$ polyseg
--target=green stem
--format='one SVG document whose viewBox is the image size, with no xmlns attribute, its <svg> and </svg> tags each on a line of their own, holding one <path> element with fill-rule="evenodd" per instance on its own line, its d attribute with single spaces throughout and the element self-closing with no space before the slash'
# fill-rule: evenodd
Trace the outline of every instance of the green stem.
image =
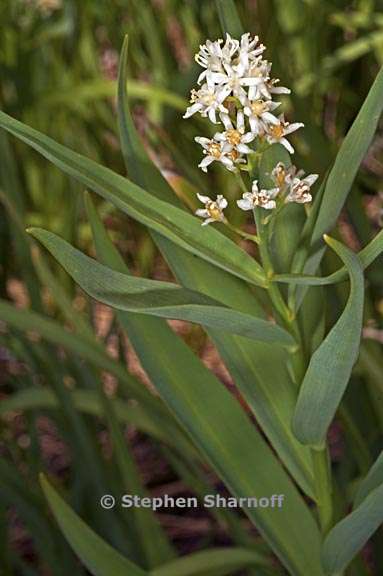
<svg viewBox="0 0 383 576">
<path fill-rule="evenodd" d="M 256 235 L 249 234 L 236 227 L 226 220 L 224 222 L 226 226 L 237 234 L 246 239 L 254 242 L 259 245 L 259 237 Z"/>
<path fill-rule="evenodd" d="M 316 498 L 320 525 L 323 535 L 327 534 L 332 525 L 332 489 L 331 474 L 327 449 L 328 448 L 324 447 L 320 449 L 312 449 L 312 456 Z M 297 349 L 292 351 L 291 358 L 291 366 L 295 382 L 299 386 L 303 379 L 306 369 L 306 362 L 303 345 L 301 332 L 297 321 L 294 315 L 287 305 L 276 283 L 270 282 L 268 289 L 271 301 L 286 327 L 294 337 L 297 343 Z M 254 214 L 259 240 L 259 250 L 262 264 L 268 278 L 272 278 L 274 273 L 273 266 L 269 250 L 269 230 L 268 225 L 262 217 L 262 211 L 256 207 Z"/>
<path fill-rule="evenodd" d="M 332 486 L 329 461 L 328 452 L 326 447 L 320 449 L 314 448 L 311 450 L 314 472 L 316 497 L 319 520 L 322 532 L 325 537 L 332 525 Z"/>
</svg>

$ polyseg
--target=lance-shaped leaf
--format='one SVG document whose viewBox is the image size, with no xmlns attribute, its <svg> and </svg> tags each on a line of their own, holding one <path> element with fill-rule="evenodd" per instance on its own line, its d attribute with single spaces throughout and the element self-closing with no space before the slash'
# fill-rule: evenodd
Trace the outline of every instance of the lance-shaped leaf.
<svg viewBox="0 0 383 576">
<path fill-rule="evenodd" d="M 364 479 L 360 484 L 354 499 L 354 507 L 358 507 L 367 496 L 376 488 L 383 484 L 383 450 L 379 456 L 371 467 L 368 473 Z"/>
<path fill-rule="evenodd" d="M 113 549 L 110 545 L 101 538 L 74 512 L 49 483 L 42 474 L 40 481 L 44 493 L 55 518 L 65 537 L 72 548 L 92 575 L 97 576 L 146 576 L 148 573 Z"/>
<path fill-rule="evenodd" d="M 326 241 L 343 261 L 350 275 L 350 294 L 345 308 L 341 316 L 312 357 L 301 387 L 293 420 L 293 430 L 296 436 L 302 443 L 317 446 L 324 442 L 328 428 L 335 414 L 349 380 L 353 366 L 358 356 L 362 325 L 364 293 L 364 284 L 363 273 L 358 257 L 336 240 L 326 237 Z"/>
<path fill-rule="evenodd" d="M 330 531 L 323 545 L 322 558 L 322 563 L 326 574 L 335 576 L 344 572 L 343 571 L 353 558 L 363 547 L 373 534 L 383 522 L 383 483 L 369 493 L 357 508 L 356 508 Z"/>
<path fill-rule="evenodd" d="M 343 267 L 326 277 L 322 277 L 310 275 L 290 274 L 277 274 L 273 277 L 273 281 L 278 282 L 311 286 L 320 286 L 334 284 L 345 280 L 347 276 L 347 269 L 344 265 Z M 381 230 L 370 243 L 357 254 L 362 268 L 364 270 L 378 258 L 383 253 L 383 230 Z"/>
<path fill-rule="evenodd" d="M 231 575 L 250 566 L 259 565 L 259 554 L 251 550 L 239 548 L 216 548 L 214 549 L 198 552 L 185 556 L 156 568 L 150 572 L 150 576 L 222 576 Z"/>
<path fill-rule="evenodd" d="M 374 136 L 383 107 L 383 67 L 375 80 L 362 107 L 359 112 L 342 144 L 328 178 L 321 205 L 312 236 L 312 245 L 319 241 L 324 233 L 328 232 L 335 224 L 349 192 L 360 165 Z"/>
<path fill-rule="evenodd" d="M 257 262 L 232 241 L 212 227 L 201 228 L 200 220 L 180 209 L 153 197 L 147 192 L 125 178 L 87 158 L 57 143 L 52 139 L 0 111 L 0 126 L 24 141 L 65 172 L 85 185 L 135 219 L 169 239 L 174 243 L 225 270 L 256 285 L 265 285 L 264 272 Z"/>
<path fill-rule="evenodd" d="M 216 0 L 216 4 L 222 29 L 224 33 L 229 33 L 235 38 L 239 38 L 244 32 L 242 24 L 240 20 L 234 0 Z"/>
<path fill-rule="evenodd" d="M 44 245 L 79 285 L 92 297 L 117 309 L 166 318 L 189 321 L 266 342 L 275 342 L 288 345 L 294 344 L 293 338 L 283 329 L 272 323 L 226 307 L 213 299 L 198 292 L 186 289 L 174 283 L 163 282 L 140 278 L 121 273 L 103 265 L 85 255 L 51 232 L 40 229 L 30 229 L 30 233 Z"/>
</svg>

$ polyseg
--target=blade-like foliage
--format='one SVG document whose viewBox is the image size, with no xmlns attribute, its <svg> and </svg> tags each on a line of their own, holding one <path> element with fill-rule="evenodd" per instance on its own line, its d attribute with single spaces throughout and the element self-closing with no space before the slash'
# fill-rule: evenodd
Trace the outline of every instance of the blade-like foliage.
<svg viewBox="0 0 383 576">
<path fill-rule="evenodd" d="M 364 293 L 364 283 L 363 274 L 358 257 L 336 240 L 327 237 L 326 241 L 343 261 L 350 275 L 350 294 L 345 308 L 341 316 L 312 357 L 301 387 L 293 420 L 293 429 L 296 436 L 302 443 L 316 446 L 321 445 L 325 440 L 328 428 L 334 416 L 349 380 L 352 368 L 358 355 L 362 325 Z"/>
<path fill-rule="evenodd" d="M 312 243 L 314 244 L 327 232 L 334 226 L 347 197 L 360 165 L 374 136 L 383 107 L 383 67 L 376 78 L 369 92 L 365 101 L 341 146 L 332 169 L 329 175 L 318 215 L 312 235 Z"/>
<path fill-rule="evenodd" d="M 355 509 L 332 529 L 327 536 L 323 546 L 322 561 L 325 572 L 330 575 L 336 575 L 341 573 L 351 561 L 355 555 L 359 552 L 373 534 L 383 522 L 383 483 L 380 486 L 371 491 Z"/>
<path fill-rule="evenodd" d="M 87 526 L 85 522 L 74 512 L 52 487 L 43 475 L 40 478 L 41 486 L 56 520 L 69 543 L 83 563 L 94 576 L 125 576 L 128 574 L 132 576 L 146 576 L 146 572 L 116 551 Z"/>
<path fill-rule="evenodd" d="M 261 341 L 290 345 L 294 345 L 294 340 L 285 330 L 274 324 L 228 308 L 200 293 L 186 289 L 174 283 L 155 281 L 122 274 L 102 265 L 78 251 L 65 241 L 52 233 L 41 229 L 29 229 L 30 233 L 43 244 L 81 287 L 94 298 L 118 309 L 143 314 L 189 321 L 216 328 Z"/>
<path fill-rule="evenodd" d="M 265 285 L 265 276 L 259 264 L 224 235 L 211 227 L 201 230 L 201 225 L 199 220 L 181 210 L 153 197 L 145 191 L 116 173 L 79 154 L 72 151 L 39 132 L 10 117 L 0 111 L 0 126 L 7 130 L 31 146 L 69 175 L 73 177 L 140 222 L 151 228 L 186 250 L 256 285 Z"/>
<path fill-rule="evenodd" d="M 229 33 L 235 38 L 239 38 L 244 31 L 236 8 L 234 0 L 216 0 L 216 4 L 222 29 L 224 33 Z"/>
<path fill-rule="evenodd" d="M 367 496 L 376 488 L 383 484 L 383 452 L 381 452 L 379 456 L 371 467 L 368 473 L 364 479 L 359 486 L 356 494 L 354 500 L 354 508 L 358 507 Z"/>
<path fill-rule="evenodd" d="M 285 283 L 312 286 L 321 286 L 328 285 L 340 282 L 347 278 L 347 270 L 345 266 L 326 277 L 313 276 L 309 275 L 289 274 L 277 274 L 273 277 L 273 281 Z M 358 253 L 358 257 L 363 270 L 364 270 L 378 258 L 383 253 L 383 229 L 373 238 L 373 240 Z"/>
</svg>

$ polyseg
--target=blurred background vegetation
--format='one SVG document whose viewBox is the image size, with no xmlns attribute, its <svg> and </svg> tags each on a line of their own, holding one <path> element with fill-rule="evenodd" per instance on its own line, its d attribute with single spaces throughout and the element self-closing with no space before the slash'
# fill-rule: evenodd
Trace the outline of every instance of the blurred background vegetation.
<svg viewBox="0 0 383 576">
<path fill-rule="evenodd" d="M 165 538 L 160 554 L 146 547 L 139 530 L 141 519 L 120 511 L 103 513 L 97 505 L 97 494 L 128 491 L 115 444 L 113 449 L 95 390 L 99 383 L 119 406 L 126 443 L 132 455 L 128 470 L 131 491 L 149 489 L 153 494 L 202 492 L 217 481 L 191 457 L 186 459 L 184 446 L 170 446 L 165 434 L 134 404 L 127 404 L 124 383 L 132 377 L 147 381 L 127 339 L 107 308 L 88 301 L 59 267 L 32 244 L 24 230 L 30 225 L 46 227 L 92 254 L 91 234 L 78 186 L 30 149 L 0 132 L 0 293 L 5 307 L 0 309 L 0 415 L 0 571 L 2 575 L 84 575 L 50 517 L 38 487 L 37 474 L 44 469 L 62 490 L 67 490 L 77 511 L 111 543 L 145 567 L 172 556 L 176 547 L 181 553 L 234 541 L 247 542 L 248 526 L 245 518 L 217 513 L 216 517 L 200 512 L 184 515 L 161 514 L 161 526 L 149 522 L 158 539 Z M 1 0 L 0 5 L 0 109 L 72 148 L 123 174 L 124 168 L 117 132 L 115 101 L 119 53 L 125 34 L 129 33 L 129 89 L 136 125 L 150 154 L 186 205 L 196 207 L 195 192 L 223 193 L 230 199 L 238 196 L 235 179 L 215 168 L 206 177 L 197 168 L 201 151 L 192 138 L 211 129 L 199 117 L 185 123 L 181 118 L 198 72 L 193 57 L 200 43 L 222 35 L 214 1 L 205 0 Z M 258 34 L 267 47 L 266 57 L 273 62 L 273 72 L 293 93 L 283 102 L 287 116 L 306 124 L 306 130 L 295 139 L 297 165 L 324 176 L 346 132 L 356 115 L 383 60 L 383 0 L 239 0 L 235 3 L 249 32 Z M 353 477 L 355 465 L 364 473 L 374 458 L 367 445 L 379 446 L 378 424 L 383 425 L 381 361 L 383 271 L 378 262 L 368 270 L 368 297 L 365 335 L 360 360 L 346 399 L 354 420 L 345 415 L 332 429 L 332 453 L 339 479 Z M 381 126 L 360 172 L 341 219 L 338 233 L 356 250 L 372 239 L 382 221 L 383 132 Z M 145 229 L 101 201 L 97 207 L 110 234 L 134 273 L 161 279 L 173 278 Z M 201 328 L 174 322 L 173 327 L 231 389 L 232 381 Z M 373 544 L 365 552 L 363 565 L 366 575 L 383 573 L 382 548 Z M 348 287 L 331 288 L 328 309 L 336 316 Z M 70 327 L 90 344 L 91 352 L 82 355 L 78 341 L 65 342 L 66 327 Z M 344 457 L 349 449 L 342 434 L 346 430 L 359 448 L 350 460 Z M 371 402 L 361 401 L 360 386 L 368 386 Z M 265 555 L 265 545 L 253 537 L 251 545 Z M 337 266 L 328 256 L 323 266 L 326 273 Z M 245 215 L 236 210 L 231 217 L 240 226 Z M 51 318 L 43 339 L 35 334 Z"/>
</svg>

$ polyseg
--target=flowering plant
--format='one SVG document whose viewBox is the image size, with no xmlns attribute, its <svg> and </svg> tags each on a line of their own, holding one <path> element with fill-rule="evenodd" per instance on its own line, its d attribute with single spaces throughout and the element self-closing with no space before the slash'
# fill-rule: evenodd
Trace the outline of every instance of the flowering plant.
<svg viewBox="0 0 383 576">
<path fill-rule="evenodd" d="M 235 498 L 244 500 L 269 494 L 272 503 L 282 494 L 280 509 L 244 506 L 244 512 L 263 537 L 268 549 L 253 549 L 253 541 L 235 515 L 218 516 L 232 527 L 236 549 L 176 560 L 155 518 L 145 514 L 138 518 L 161 543 L 161 553 L 147 569 L 117 552 L 87 527 L 43 477 L 42 487 L 54 514 L 70 545 L 92 573 L 102 576 L 159 574 L 228 574 L 228 570 L 254 569 L 263 574 L 280 574 L 269 554 L 274 553 L 288 573 L 296 576 L 340 574 L 382 522 L 382 457 L 361 478 L 350 510 L 335 489 L 329 456 L 328 431 L 341 403 L 359 352 L 364 310 L 364 271 L 383 250 L 382 231 L 357 254 L 327 233 L 332 231 L 375 131 L 383 103 L 383 74 L 381 70 L 346 138 L 329 173 L 315 193 L 310 192 L 319 175 L 306 175 L 290 163 L 294 150 L 289 137 L 304 125 L 288 122 L 278 109 L 283 105 L 273 99 L 290 93 L 271 77 L 271 65 L 264 57 L 265 47 L 248 33 L 235 35 L 228 29 L 225 40 L 206 41 L 195 58 L 203 69 L 184 117 L 199 114 L 217 130 L 212 137 L 196 137 L 202 148 L 201 170 L 205 173 L 214 162 L 234 176 L 243 196 L 235 201 L 239 211 L 254 214 L 251 233 L 231 223 L 226 215 L 230 203 L 223 194 L 207 195 L 198 191 L 197 218 L 187 210 L 156 166 L 151 161 L 138 136 L 130 114 L 127 95 L 127 40 L 122 49 L 118 88 L 118 110 L 121 145 L 131 179 L 111 171 L 1 112 L 0 126 L 42 154 L 71 177 L 147 227 L 178 281 L 164 282 L 133 276 L 110 240 L 88 193 L 85 202 L 99 262 L 89 257 L 58 236 L 37 227 L 28 232 L 47 249 L 88 295 L 113 307 L 158 395 L 154 395 L 120 370 L 114 371 L 127 385 L 127 393 L 143 410 L 141 416 L 166 448 L 170 459 L 183 470 L 201 499 L 207 491 L 200 474 L 207 462 Z M 169 318 L 197 323 L 205 329 L 233 377 L 244 407 L 163 320 Z M 321 286 L 334 285 L 348 279 L 349 288 L 342 312 L 327 330 Z M 115 448 L 125 445 L 107 398 L 100 389 L 100 403 L 108 419 Z M 343 263 L 332 275 L 320 276 L 320 262 L 329 247 Z M 84 330 L 78 343 L 84 354 L 101 351 Z M 120 459 L 125 479 L 140 487 L 130 460 Z M 236 12 L 232 2 L 218 2 L 223 23 Z M 233 233 L 252 244 L 236 243 Z M 53 337 L 44 323 L 36 328 Z M 3 306 L 9 322 L 14 316 Z M 248 416 L 249 411 L 257 421 L 257 427 Z M 140 545 L 148 545 L 145 533 Z"/>
</svg>

